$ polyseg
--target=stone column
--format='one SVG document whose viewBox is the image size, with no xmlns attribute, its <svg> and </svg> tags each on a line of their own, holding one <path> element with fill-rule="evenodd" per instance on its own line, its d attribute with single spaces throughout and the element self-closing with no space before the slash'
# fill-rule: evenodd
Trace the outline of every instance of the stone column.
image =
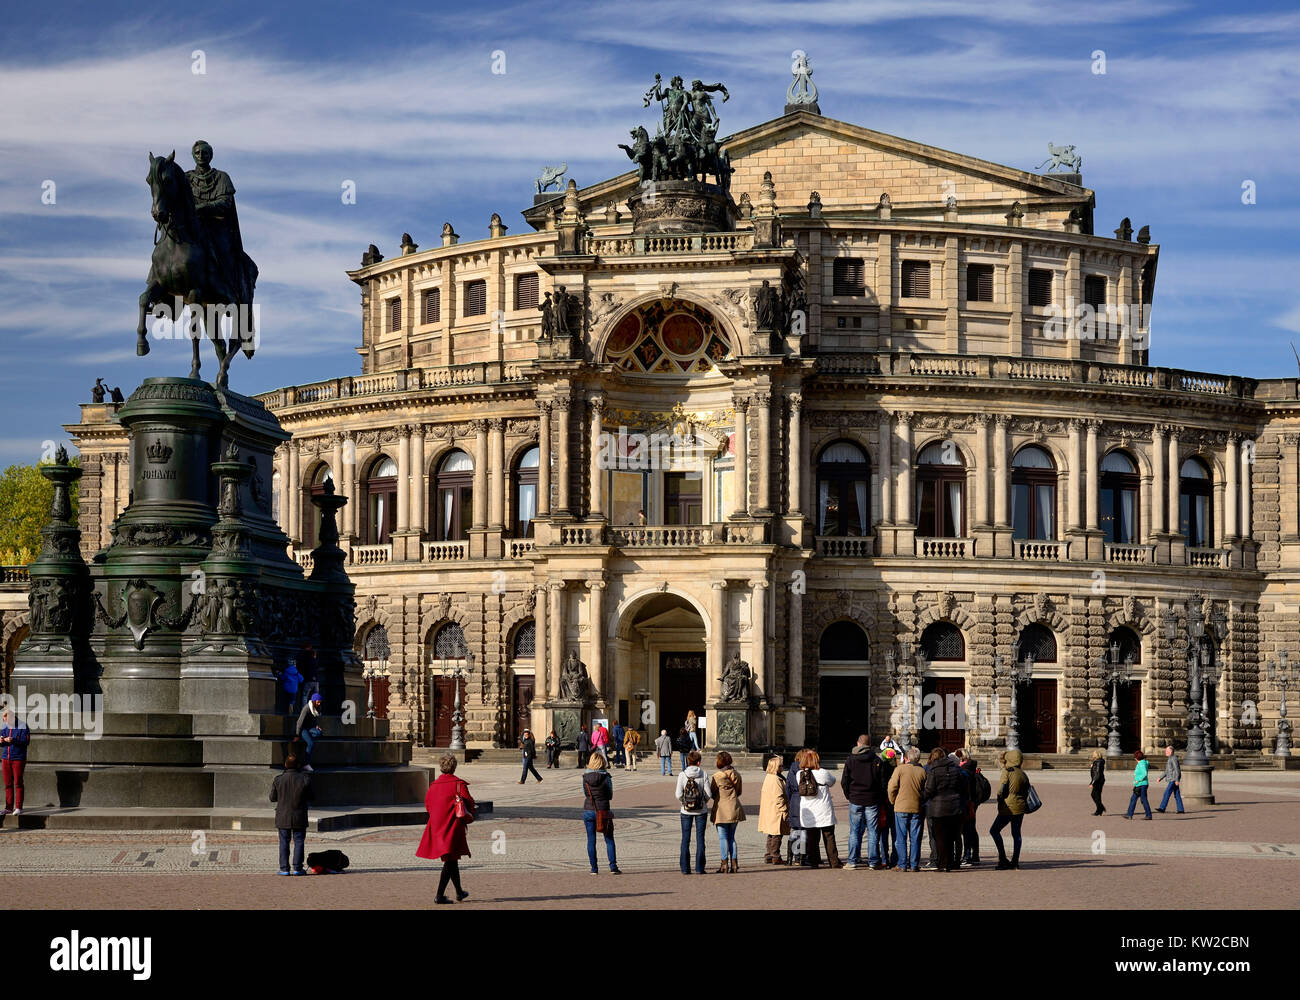
<svg viewBox="0 0 1300 1000">
<path fill-rule="evenodd" d="M 758 499 L 755 514 L 771 513 L 770 477 L 771 459 L 770 424 L 770 407 L 771 395 L 767 392 L 761 392 L 754 395 L 756 411 L 758 460 Z"/>
<path fill-rule="evenodd" d="M 1152 426 L 1152 497 L 1151 501 L 1152 529 L 1153 533 L 1164 533 L 1166 529 L 1166 507 L 1164 501 L 1164 492 L 1165 479 L 1164 464 L 1166 449 L 1164 437 L 1164 426 L 1158 424 Z"/>
<path fill-rule="evenodd" d="M 557 513 L 571 514 L 569 496 L 570 487 L 569 466 L 569 450 L 570 446 L 569 425 L 569 413 L 571 400 L 568 396 L 555 399 L 554 404 L 557 420 L 557 438 L 558 458 L 556 474 L 558 478 L 556 504 Z"/>
<path fill-rule="evenodd" d="M 601 467 L 601 439 L 604 404 L 603 397 L 595 396 L 590 399 L 591 411 L 590 501 L 588 517 L 593 518 L 603 518 L 605 513 L 603 491 L 605 472 Z"/>
<path fill-rule="evenodd" d="M 539 457 L 537 514 L 538 518 L 550 516 L 551 468 L 550 419 L 551 407 L 550 401 L 539 401 Z"/>
<path fill-rule="evenodd" d="M 405 532 L 409 530 L 410 465 L 409 460 L 410 426 L 401 424 L 398 428 L 397 457 L 397 506 L 396 532 Z"/>
<path fill-rule="evenodd" d="M 801 418 L 802 396 L 798 393 L 790 393 L 789 398 L 789 429 L 788 452 L 789 457 L 788 480 L 788 510 L 790 514 L 802 513 L 802 495 L 801 486 L 803 477 Z"/>
<path fill-rule="evenodd" d="M 990 467 L 989 422 L 989 414 L 976 414 L 977 426 L 976 482 L 975 513 L 974 523 L 979 526 L 989 526 L 992 512 L 989 507 L 989 471 Z"/>
<path fill-rule="evenodd" d="M 489 457 L 490 478 L 489 483 L 490 517 L 489 526 L 491 530 L 498 531 L 503 530 L 505 518 L 505 499 L 504 419 L 493 418 L 488 421 L 490 430 Z"/>
<path fill-rule="evenodd" d="M 550 688 L 548 673 L 549 650 L 548 645 L 548 623 L 549 611 L 547 601 L 548 588 L 544 584 L 535 588 L 534 601 L 535 651 L 534 661 L 535 667 L 535 697 L 544 700 L 548 700 Z"/>
<path fill-rule="evenodd" d="M 723 580 L 711 581 L 712 592 L 710 614 L 710 625 L 706 697 L 709 704 L 716 702 L 720 696 L 721 674 L 726 659 L 727 617 L 727 582 Z"/>
<path fill-rule="evenodd" d="M 289 476 L 285 497 L 287 502 L 288 534 L 295 544 L 302 538 L 300 518 L 302 486 L 300 472 L 300 441 L 292 438 L 287 444 L 288 454 Z"/>
<path fill-rule="evenodd" d="M 598 701 L 605 703 L 609 701 L 604 672 L 604 594 L 607 583 L 602 580 L 589 581 L 590 597 L 589 618 L 590 656 L 589 673 Z"/>
<path fill-rule="evenodd" d="M 1226 482 L 1223 517 L 1225 546 L 1239 536 L 1238 511 L 1239 489 L 1238 485 L 1239 473 L 1238 457 L 1240 452 L 1240 436 L 1236 434 L 1228 434 L 1224 462 Z M 1294 477 L 1284 480 L 1291 491 L 1290 496 L 1296 496 Z"/>
<path fill-rule="evenodd" d="M 550 663 L 552 667 L 549 674 L 551 700 L 558 699 L 560 691 L 560 677 L 565 635 L 563 599 L 565 586 L 563 582 L 552 582 L 548 584 L 549 594 L 550 616 L 549 634 L 550 646 Z"/>
<path fill-rule="evenodd" d="M 341 530 L 344 536 L 350 536 L 355 533 L 356 517 L 355 503 L 353 496 L 356 473 L 357 444 L 351 433 L 344 433 L 342 467 L 339 471 L 337 485 L 343 495 L 349 499 L 349 503 L 341 509 Z"/>
<path fill-rule="evenodd" d="M 1086 514 L 1086 530 L 1091 531 L 1099 531 L 1099 479 L 1100 473 L 1098 463 L 1098 432 L 1100 428 L 1100 420 L 1088 420 L 1086 430 L 1086 462 L 1085 479 L 1087 491 Z"/>
<path fill-rule="evenodd" d="M 768 582 L 762 578 L 749 581 L 752 591 L 751 618 L 751 665 L 754 675 L 761 685 L 762 701 L 770 705 L 774 702 L 774 694 L 766 643 L 766 597 L 768 590 Z"/>
<path fill-rule="evenodd" d="M 279 503 L 278 522 L 286 536 L 290 536 L 290 510 L 289 495 L 291 484 L 290 471 L 289 447 L 287 443 L 278 447 L 275 454 L 276 470 L 279 475 Z M 100 522 L 106 525 L 114 519 L 109 514 L 106 504 Z M 113 455 L 112 459 L 114 464 L 114 488 L 116 488 L 116 464 L 119 456 Z M 101 548 L 104 543 L 105 530 L 101 532 Z M 113 502 L 117 501 L 114 495 Z"/>
<path fill-rule="evenodd" d="M 1241 487 L 1241 534 L 1243 539 L 1250 539 L 1253 535 L 1252 512 L 1252 487 L 1251 476 L 1254 451 L 1254 442 L 1243 438 L 1240 453 Z"/>
<path fill-rule="evenodd" d="M 898 438 L 899 452 L 897 457 L 898 473 L 898 482 L 897 503 L 895 513 L 895 524 L 914 524 L 914 503 L 912 481 L 912 465 L 913 457 L 912 432 L 910 424 L 912 413 L 900 410 L 896 415 L 898 422 Z"/>
<path fill-rule="evenodd" d="M 1008 492 L 1008 480 L 1007 429 L 1008 417 L 1002 413 L 994 416 L 994 453 L 993 457 L 994 467 L 994 516 L 995 524 L 1000 527 L 1009 527 Z"/>
<path fill-rule="evenodd" d="M 336 491 L 341 492 L 343 447 L 342 441 L 343 435 L 338 432 L 332 432 L 329 436 L 331 446 L 330 466 Z"/>
<path fill-rule="evenodd" d="M 1069 421 L 1067 488 L 1067 528 L 1071 531 L 1081 530 L 1079 496 L 1081 487 L 1087 480 L 1080 457 L 1080 430 L 1082 421 L 1076 418 Z"/>
<path fill-rule="evenodd" d="M 427 494 L 425 487 L 425 461 L 424 457 L 425 435 L 425 428 L 423 424 L 418 423 L 411 426 L 410 455 L 411 482 L 410 487 L 409 514 L 410 530 L 421 535 L 426 529 L 425 501 Z"/>
<path fill-rule="evenodd" d="M 473 517 L 472 528 L 481 530 L 486 528 L 488 513 L 487 479 L 488 455 L 488 422 L 484 418 L 472 421 L 475 437 L 473 492 Z"/>
<path fill-rule="evenodd" d="M 788 616 L 786 639 L 789 673 L 787 680 L 787 702 L 801 698 L 803 693 L 802 660 L 803 645 L 802 588 L 791 585 L 787 606 Z"/>
<path fill-rule="evenodd" d="M 736 496 L 734 517 L 742 518 L 748 516 L 748 428 L 747 413 L 749 405 L 749 398 L 744 396 L 735 398 L 735 452 Z"/>
<path fill-rule="evenodd" d="M 1168 450 L 1168 516 L 1169 532 L 1178 533 L 1180 529 L 1180 489 L 1181 469 L 1179 461 L 1179 438 L 1177 426 L 1170 425 L 1168 429 L 1169 433 Z"/>
<path fill-rule="evenodd" d="M 879 424 L 878 463 L 880 482 L 880 524 L 892 524 L 894 517 L 894 493 L 895 481 L 892 464 L 893 414 L 886 412 Z M 820 519 L 821 511 L 815 510 L 815 516 Z"/>
</svg>

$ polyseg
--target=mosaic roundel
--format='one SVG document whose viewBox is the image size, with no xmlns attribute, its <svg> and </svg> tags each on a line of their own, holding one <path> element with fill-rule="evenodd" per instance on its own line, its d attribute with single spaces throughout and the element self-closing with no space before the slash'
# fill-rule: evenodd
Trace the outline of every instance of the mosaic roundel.
<svg viewBox="0 0 1300 1000">
<path fill-rule="evenodd" d="M 622 370 L 630 373 L 678 376 L 711 372 L 715 363 L 731 358 L 731 350 L 725 335 L 710 312 L 696 304 L 679 300 L 660 299 L 642 306 L 620 320 L 609 336 L 606 347 L 606 358 Z"/>
</svg>

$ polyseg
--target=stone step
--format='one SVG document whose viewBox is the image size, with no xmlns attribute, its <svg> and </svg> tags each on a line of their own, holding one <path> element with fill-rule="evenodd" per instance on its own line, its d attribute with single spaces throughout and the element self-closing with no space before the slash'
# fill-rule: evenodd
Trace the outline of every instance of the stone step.
<svg viewBox="0 0 1300 1000">
<path fill-rule="evenodd" d="M 115 764 L 163 765 L 198 765 L 203 763 L 204 746 L 201 741 L 186 737 L 105 736 L 96 740 L 68 735 L 40 734 L 29 743 L 28 760 L 33 764 L 58 763 L 72 761 L 82 764 L 110 765 Z"/>
</svg>

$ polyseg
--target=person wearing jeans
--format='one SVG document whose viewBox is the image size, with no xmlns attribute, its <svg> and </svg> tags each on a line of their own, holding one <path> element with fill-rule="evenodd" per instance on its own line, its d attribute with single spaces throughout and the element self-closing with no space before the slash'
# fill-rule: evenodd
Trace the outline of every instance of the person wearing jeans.
<svg viewBox="0 0 1300 1000">
<path fill-rule="evenodd" d="M 655 742 L 656 753 L 661 761 L 661 775 L 672 776 L 671 764 L 672 740 L 665 729 L 661 729 L 660 735 Z"/>
<path fill-rule="evenodd" d="M 584 794 L 584 821 L 587 837 L 587 848 L 591 874 L 595 875 L 599 873 L 596 853 L 597 811 L 609 811 L 613 793 L 612 778 L 608 772 L 608 760 L 601 753 L 593 751 L 588 759 L 588 768 L 582 779 Z M 612 828 L 607 828 L 603 833 L 610 874 L 622 874 L 617 866 L 615 841 Z"/>
<path fill-rule="evenodd" d="M 684 771 L 689 766 L 688 756 L 694 748 L 691 740 L 684 726 L 679 731 L 679 735 L 676 742 L 677 747 L 680 757 L 680 769 Z"/>
<path fill-rule="evenodd" d="M 1030 783 L 1021 766 L 1023 754 L 1016 750 L 1009 750 L 1002 753 L 1003 769 L 1001 774 L 997 802 L 998 816 L 989 831 L 999 855 L 998 870 L 1018 869 L 1022 843 L 1021 827 L 1024 816 L 1027 812 L 1027 797 L 1030 787 Z M 1009 824 L 1011 828 L 1013 843 L 1013 854 L 1011 860 L 1007 859 L 1001 832 Z"/>
<path fill-rule="evenodd" d="M 742 777 L 733 767 L 733 758 L 725 751 L 719 751 L 716 756 L 715 765 L 717 769 L 708 787 L 712 803 L 711 815 L 718 834 L 721 860 L 719 873 L 734 873 L 738 871 L 738 860 L 736 842 L 736 829 L 739 822 L 745 821 L 746 815 L 740 800 L 743 789 Z"/>
<path fill-rule="evenodd" d="M 873 869 L 881 868 L 881 862 L 878 825 L 880 804 L 885 795 L 882 764 L 867 735 L 861 735 L 845 763 L 840 785 L 849 803 L 849 835 L 847 868 L 856 869 L 861 861 L 861 844 L 863 833 L 867 835 L 868 865 Z"/>
<path fill-rule="evenodd" d="M 1156 812 L 1165 813 L 1171 794 L 1175 799 L 1177 813 L 1181 814 L 1185 812 L 1180 790 L 1181 772 L 1179 761 L 1172 745 L 1168 745 L 1165 749 L 1166 757 L 1166 765 L 1165 772 L 1159 780 L 1168 782 L 1160 805 Z"/>
<path fill-rule="evenodd" d="M 279 839 L 279 876 L 291 875 L 289 847 L 291 838 L 293 846 L 293 875 L 307 875 L 304 865 L 305 836 L 308 823 L 308 803 L 312 800 L 311 778 L 300 770 L 298 758 L 290 753 L 285 759 L 283 772 L 274 779 L 270 793 L 270 801 L 276 803 L 276 823 Z"/>
<path fill-rule="evenodd" d="M 709 811 L 710 785 L 708 777 L 699 765 L 701 758 L 699 751 L 691 750 L 686 756 L 686 767 L 678 775 L 675 796 L 681 805 L 681 828 L 680 869 L 683 875 L 691 875 L 690 856 L 690 837 L 693 826 L 695 834 L 695 874 L 704 874 L 706 865 L 705 834 Z"/>
<path fill-rule="evenodd" d="M 919 750 L 913 745 L 906 752 L 905 763 L 896 768 L 888 784 L 887 796 L 895 811 L 895 836 L 899 857 L 899 871 L 919 872 L 922 792 L 926 776 L 924 769 L 918 764 Z"/>
<path fill-rule="evenodd" d="M 1140 798 L 1145 812 L 1145 820 L 1153 819 L 1148 799 L 1148 763 L 1143 752 L 1139 750 L 1134 752 L 1134 758 L 1137 762 L 1134 770 L 1133 787 L 1130 802 L 1125 818 L 1131 820 L 1136 806 Z"/>
<path fill-rule="evenodd" d="M 12 812 L 16 816 L 21 815 L 24 799 L 24 775 L 30 731 L 26 724 L 18 720 L 7 705 L 0 716 L 0 758 L 2 764 L 5 793 L 5 806 L 2 815 Z"/>
</svg>

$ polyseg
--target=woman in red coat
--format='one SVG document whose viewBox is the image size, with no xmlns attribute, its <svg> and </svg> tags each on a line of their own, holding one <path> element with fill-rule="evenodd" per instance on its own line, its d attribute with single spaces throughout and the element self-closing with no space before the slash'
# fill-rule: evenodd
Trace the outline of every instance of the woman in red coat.
<svg viewBox="0 0 1300 1000">
<path fill-rule="evenodd" d="M 455 886 L 458 900 L 463 900 L 470 894 L 462 889 L 458 862 L 459 858 L 471 856 L 466 837 L 466 827 L 475 817 L 475 803 L 469 793 L 467 783 L 454 776 L 458 760 L 453 756 L 445 754 L 440 761 L 440 777 L 430 784 L 426 797 L 426 807 L 429 818 L 416 855 L 428 859 L 441 859 L 443 863 L 435 903 L 448 904 L 453 901 L 444 894 L 449 881 Z M 467 816 L 457 818 L 456 800 L 459 796 Z"/>
</svg>

